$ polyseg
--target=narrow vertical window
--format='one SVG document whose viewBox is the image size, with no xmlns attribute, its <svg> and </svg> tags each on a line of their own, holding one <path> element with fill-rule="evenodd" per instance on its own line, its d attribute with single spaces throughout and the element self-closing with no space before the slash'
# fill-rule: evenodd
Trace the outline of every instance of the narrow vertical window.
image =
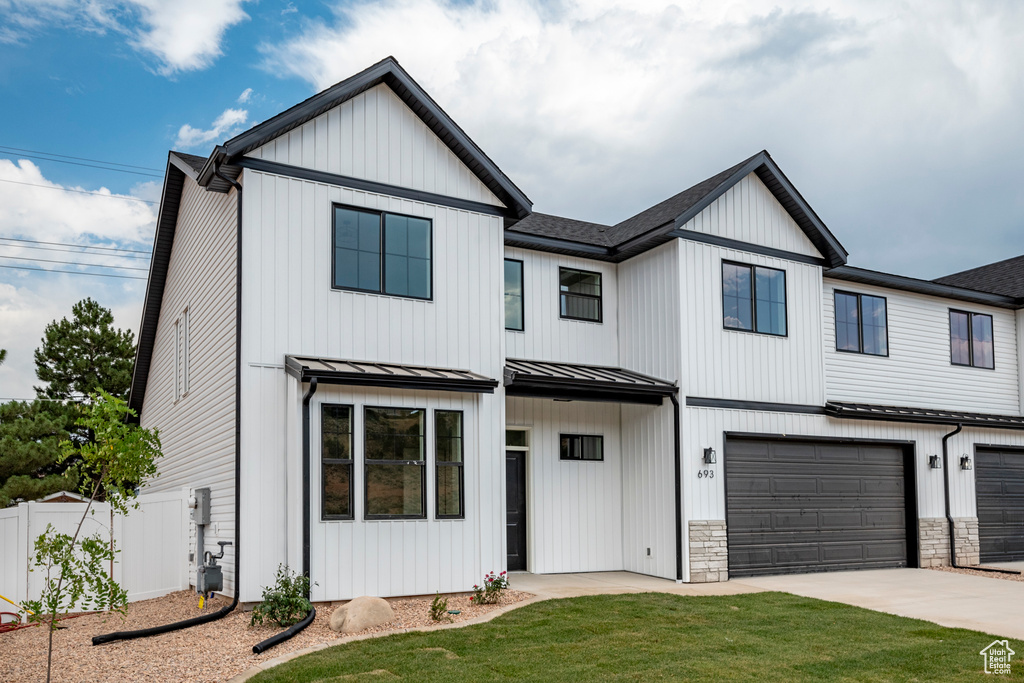
<svg viewBox="0 0 1024 683">
<path fill-rule="evenodd" d="M 353 519 L 352 475 L 353 471 L 352 444 L 352 406 L 324 404 L 321 411 L 322 466 L 322 519 Z"/>
<path fill-rule="evenodd" d="M 952 364 L 978 367 L 990 369 L 994 369 L 993 322 L 991 315 L 949 310 L 951 359 Z"/>
<path fill-rule="evenodd" d="M 567 268 L 559 268 L 560 282 L 560 317 L 567 319 L 597 322 L 602 322 L 602 277 L 600 273 Z"/>
<path fill-rule="evenodd" d="M 189 310 L 187 307 L 181 316 L 182 354 L 182 395 L 187 396 L 190 390 L 190 337 L 189 314 Z"/>
<path fill-rule="evenodd" d="M 512 259 L 504 259 L 504 295 L 505 329 L 519 331 L 524 330 L 523 268 L 523 261 Z"/>
<path fill-rule="evenodd" d="M 366 407 L 365 412 L 365 464 L 366 508 L 365 515 L 366 519 L 417 519 L 426 517 L 425 500 L 425 409 L 381 408 Z"/>
<path fill-rule="evenodd" d="M 785 271 L 765 267 L 723 262 L 722 266 L 723 298 L 723 323 L 725 328 L 779 336 L 787 336 L 786 284 Z"/>
<path fill-rule="evenodd" d="M 462 411 L 435 410 L 436 498 L 436 515 L 437 519 L 450 518 L 464 518 L 464 450 L 463 415 Z"/>
<path fill-rule="evenodd" d="M 174 402 L 178 402 L 181 398 L 182 376 L 182 340 L 181 319 L 175 321 L 173 328 L 174 340 L 174 358 L 173 362 L 174 374 Z"/>
<path fill-rule="evenodd" d="M 834 295 L 835 306 L 836 350 L 884 356 L 888 356 L 886 298 L 836 291 Z"/>
</svg>

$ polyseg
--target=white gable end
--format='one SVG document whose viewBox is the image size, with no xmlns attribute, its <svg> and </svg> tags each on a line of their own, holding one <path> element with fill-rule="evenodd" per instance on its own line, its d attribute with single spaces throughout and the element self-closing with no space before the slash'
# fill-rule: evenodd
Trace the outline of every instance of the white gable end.
<svg viewBox="0 0 1024 683">
<path fill-rule="evenodd" d="M 755 174 L 750 173 L 686 224 L 685 229 L 809 256 L 818 257 L 822 255 L 790 215 Z"/>
<path fill-rule="evenodd" d="M 385 85 L 379 85 L 324 113 L 293 130 L 252 151 L 246 156 L 332 173 L 504 207 L 498 199 L 414 113 Z"/>
</svg>

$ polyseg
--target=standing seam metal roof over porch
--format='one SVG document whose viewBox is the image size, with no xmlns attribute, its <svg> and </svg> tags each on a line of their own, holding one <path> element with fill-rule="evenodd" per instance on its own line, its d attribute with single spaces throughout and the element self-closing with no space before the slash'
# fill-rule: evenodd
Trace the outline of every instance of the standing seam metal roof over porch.
<svg viewBox="0 0 1024 683">
<path fill-rule="evenodd" d="M 493 393 L 499 381 L 469 371 L 418 366 L 310 357 L 286 356 L 285 370 L 303 383 L 315 378 L 318 383 L 357 386 L 372 386 L 408 389 L 454 391 L 477 393 Z"/>
<path fill-rule="evenodd" d="M 507 395 L 573 400 L 654 404 L 661 404 L 664 398 L 676 395 L 677 389 L 676 384 L 621 368 L 554 362 L 507 359 L 504 374 L 504 384 Z"/>
</svg>

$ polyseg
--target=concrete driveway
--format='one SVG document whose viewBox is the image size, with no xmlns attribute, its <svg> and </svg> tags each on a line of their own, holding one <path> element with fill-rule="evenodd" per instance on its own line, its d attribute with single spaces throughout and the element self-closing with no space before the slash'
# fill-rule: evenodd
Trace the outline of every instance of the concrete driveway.
<svg viewBox="0 0 1024 683">
<path fill-rule="evenodd" d="M 755 589 L 787 592 L 802 596 L 843 603 L 897 615 L 930 621 L 944 626 L 965 628 L 1001 636 L 1024 640 L 1024 582 L 922 569 L 889 569 L 734 579 L 728 582 Z"/>
</svg>

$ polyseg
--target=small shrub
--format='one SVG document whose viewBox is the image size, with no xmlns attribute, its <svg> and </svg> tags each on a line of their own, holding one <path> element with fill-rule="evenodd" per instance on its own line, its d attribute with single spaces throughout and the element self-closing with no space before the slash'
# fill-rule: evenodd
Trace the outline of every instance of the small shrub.
<svg viewBox="0 0 1024 683">
<path fill-rule="evenodd" d="M 430 605 L 430 616 L 433 621 L 438 622 L 451 622 L 452 619 L 448 612 L 449 601 L 447 597 L 442 598 L 438 592 Z"/>
<path fill-rule="evenodd" d="M 502 592 L 508 588 L 507 572 L 504 571 L 496 575 L 493 571 L 484 577 L 484 582 L 483 586 L 473 585 L 474 596 L 470 599 L 474 605 L 487 604 L 494 604 L 498 603 Z"/>
<path fill-rule="evenodd" d="M 252 611 L 250 626 L 272 622 L 282 627 L 288 627 L 303 619 L 312 607 L 306 596 L 309 592 L 310 584 L 308 577 L 291 572 L 286 565 L 279 565 L 274 586 L 264 588 L 261 602 Z"/>
</svg>

